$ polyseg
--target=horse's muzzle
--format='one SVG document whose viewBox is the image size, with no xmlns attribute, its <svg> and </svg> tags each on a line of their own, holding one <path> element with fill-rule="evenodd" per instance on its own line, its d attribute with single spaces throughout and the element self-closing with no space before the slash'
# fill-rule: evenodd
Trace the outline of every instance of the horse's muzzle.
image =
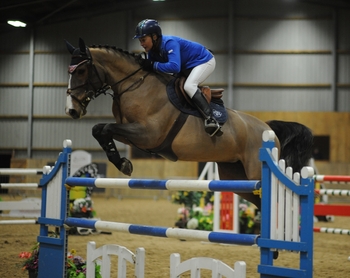
<svg viewBox="0 0 350 278">
<path fill-rule="evenodd" d="M 69 109 L 68 112 L 69 116 L 70 116 L 74 119 L 78 119 L 80 118 L 80 114 L 74 109 Z"/>
</svg>

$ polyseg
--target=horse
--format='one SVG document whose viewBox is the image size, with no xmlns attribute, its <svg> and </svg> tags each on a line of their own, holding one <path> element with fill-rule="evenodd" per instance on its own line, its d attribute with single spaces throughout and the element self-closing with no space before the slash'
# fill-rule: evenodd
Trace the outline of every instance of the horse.
<svg viewBox="0 0 350 278">
<path fill-rule="evenodd" d="M 221 129 L 223 133 L 220 137 L 216 136 L 210 137 L 204 130 L 203 120 L 199 117 L 191 115 L 187 115 L 179 110 L 170 102 L 166 92 L 167 86 L 175 77 L 171 75 L 145 71 L 140 67 L 137 55 L 112 46 L 104 45 L 95 45 L 87 47 L 80 37 L 79 47 L 75 47 L 66 40 L 66 46 L 72 56 L 70 65 L 68 70 L 69 78 L 65 111 L 72 119 L 79 119 L 87 113 L 87 107 L 90 101 L 102 94 L 107 94 L 112 90 L 112 112 L 115 119 L 115 123 L 102 123 L 95 125 L 92 129 L 92 134 L 106 154 L 110 162 L 123 173 L 130 176 L 133 170 L 132 163 L 126 157 L 121 157 L 113 140 L 115 140 L 148 152 L 157 154 L 172 161 L 191 161 L 204 162 L 215 161 L 218 166 L 220 180 L 261 180 L 261 163 L 259 159 L 259 149 L 262 143 L 262 133 L 266 130 L 274 130 L 277 137 L 276 146 L 279 150 L 280 158 L 285 159 L 287 166 L 292 166 L 294 171 L 300 171 L 302 167 L 306 165 L 311 156 L 311 151 L 313 136 L 310 129 L 299 123 L 273 120 L 266 123 L 253 116 L 243 112 L 225 108 L 227 113 L 227 120 Z M 240 196 L 260 208 L 260 197 L 251 193 L 239 193 Z"/>
</svg>

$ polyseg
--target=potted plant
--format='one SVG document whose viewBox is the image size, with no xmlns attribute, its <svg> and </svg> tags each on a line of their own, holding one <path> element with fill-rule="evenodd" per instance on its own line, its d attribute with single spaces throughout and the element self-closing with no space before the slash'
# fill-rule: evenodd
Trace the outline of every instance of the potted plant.
<svg viewBox="0 0 350 278">
<path fill-rule="evenodd" d="M 67 256 L 67 274 L 66 278 L 85 278 L 86 276 L 86 261 L 81 257 L 77 255 L 75 250 L 72 250 Z M 100 273 L 100 265 L 99 265 L 95 263 L 95 278 L 102 278 L 101 274 Z"/>
<path fill-rule="evenodd" d="M 36 278 L 38 275 L 38 263 L 39 247 L 39 243 L 36 243 L 30 252 L 21 252 L 19 255 L 20 258 L 23 258 L 27 259 L 23 262 L 22 266 L 22 270 L 27 270 L 29 275 L 29 278 Z"/>
<path fill-rule="evenodd" d="M 67 254 L 67 265 L 66 278 L 86 278 L 86 264 L 85 260 L 81 257 L 77 255 L 75 250 L 73 250 Z M 30 252 L 22 252 L 18 255 L 21 258 L 27 259 L 22 263 L 22 270 L 27 270 L 30 278 L 37 278 L 38 274 L 39 250 L 39 243 L 36 243 Z M 102 278 L 100 271 L 100 265 L 95 263 L 95 278 Z"/>
</svg>

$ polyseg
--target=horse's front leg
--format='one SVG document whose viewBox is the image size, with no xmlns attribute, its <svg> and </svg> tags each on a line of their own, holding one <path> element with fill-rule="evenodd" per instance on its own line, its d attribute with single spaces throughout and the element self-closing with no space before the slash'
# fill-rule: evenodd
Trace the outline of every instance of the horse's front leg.
<svg viewBox="0 0 350 278">
<path fill-rule="evenodd" d="M 107 156 L 109 161 L 115 165 L 119 171 L 126 175 L 130 176 L 133 171 L 133 166 L 131 162 L 125 157 L 121 158 L 116 146 L 113 140 L 113 134 L 109 124 L 100 123 L 94 126 L 92 130 L 92 135 L 98 142 L 105 152 Z"/>
</svg>

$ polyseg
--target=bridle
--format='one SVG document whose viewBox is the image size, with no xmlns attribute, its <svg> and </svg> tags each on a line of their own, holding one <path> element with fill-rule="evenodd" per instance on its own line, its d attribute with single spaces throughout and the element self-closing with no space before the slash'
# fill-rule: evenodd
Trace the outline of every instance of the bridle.
<svg viewBox="0 0 350 278">
<path fill-rule="evenodd" d="M 112 94 L 107 92 L 108 90 L 117 85 L 125 81 L 134 75 L 142 69 L 142 66 L 127 76 L 111 85 L 109 85 L 103 82 L 98 72 L 96 67 L 93 62 L 90 52 L 88 48 L 86 48 L 87 52 L 82 55 L 72 56 L 72 58 L 87 58 L 80 62 L 76 65 L 70 65 L 68 71 L 71 75 L 80 66 L 87 63 L 88 67 L 88 78 L 84 83 L 73 88 L 67 88 L 67 94 L 78 103 L 83 110 L 84 114 L 86 111 L 86 109 L 90 101 L 96 98 L 102 94 L 106 95 L 107 94 L 111 95 L 113 99 L 119 98 L 133 87 L 145 79 L 150 72 L 147 72 L 141 77 L 128 87 L 122 91 L 116 94 Z M 81 87 L 85 87 L 85 97 L 83 100 L 79 100 L 73 93 L 73 91 Z M 96 82 L 91 82 L 93 72 L 97 76 L 100 84 L 99 88 L 95 87 Z M 90 87 L 93 90 L 89 90 Z"/>
</svg>

